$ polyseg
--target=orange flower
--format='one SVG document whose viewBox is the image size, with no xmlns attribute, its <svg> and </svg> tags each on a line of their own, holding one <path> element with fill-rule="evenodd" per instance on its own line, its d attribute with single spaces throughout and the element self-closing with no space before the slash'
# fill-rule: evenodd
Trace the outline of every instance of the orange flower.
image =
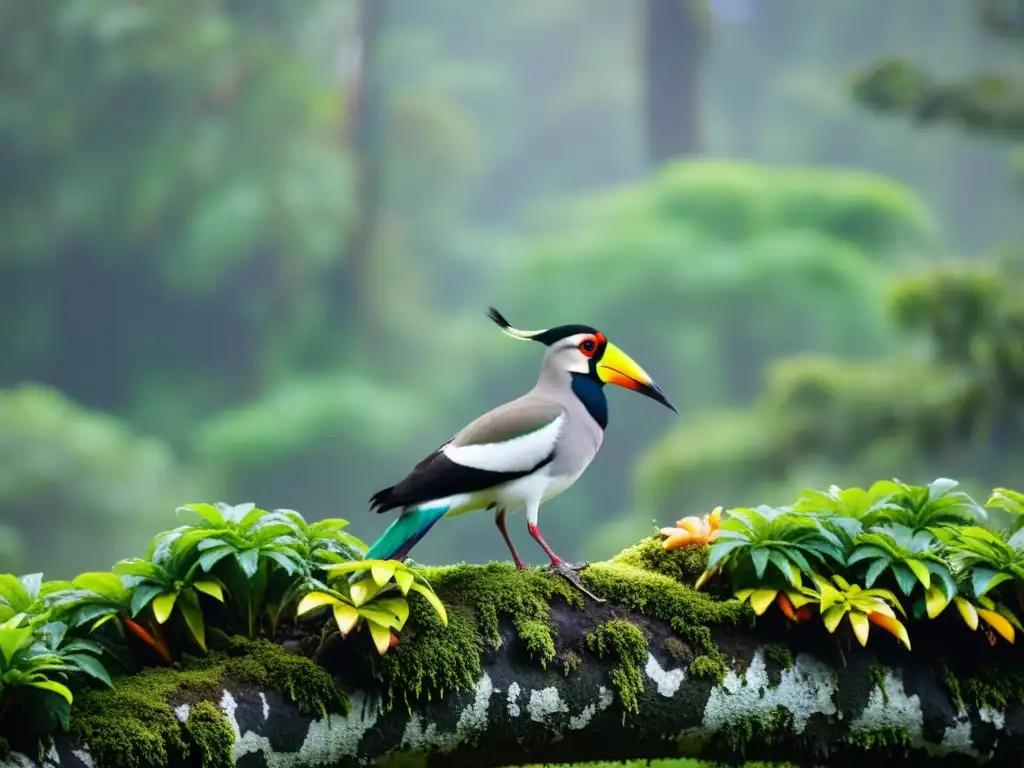
<svg viewBox="0 0 1024 768">
<path fill-rule="evenodd" d="M 678 520 L 675 527 L 661 528 L 661 534 L 667 537 L 663 543 L 664 549 L 669 550 L 692 544 L 707 544 L 713 542 L 717 537 L 723 508 L 718 507 L 709 514 L 702 517 L 690 516 Z"/>
</svg>

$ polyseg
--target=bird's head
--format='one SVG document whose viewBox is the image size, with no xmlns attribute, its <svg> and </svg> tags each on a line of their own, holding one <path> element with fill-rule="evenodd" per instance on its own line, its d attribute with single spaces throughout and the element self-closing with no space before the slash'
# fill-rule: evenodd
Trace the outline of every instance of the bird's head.
<svg viewBox="0 0 1024 768">
<path fill-rule="evenodd" d="M 602 385 L 608 383 L 629 389 L 651 398 L 678 413 L 676 409 L 657 385 L 643 369 L 623 351 L 608 341 L 604 334 L 592 327 L 578 324 L 560 326 L 544 330 L 526 331 L 514 328 L 496 308 L 490 307 L 487 315 L 508 335 L 521 340 L 537 341 L 549 347 L 544 361 L 560 370 L 589 376 Z"/>
</svg>

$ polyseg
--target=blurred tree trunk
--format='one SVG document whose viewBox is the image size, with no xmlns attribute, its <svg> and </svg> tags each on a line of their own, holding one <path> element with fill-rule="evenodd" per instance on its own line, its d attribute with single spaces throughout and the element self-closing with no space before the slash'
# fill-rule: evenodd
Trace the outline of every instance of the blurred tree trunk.
<svg viewBox="0 0 1024 768">
<path fill-rule="evenodd" d="M 645 90 L 645 113 L 648 159 L 656 167 L 676 158 L 700 153 L 703 147 L 700 120 L 700 67 L 707 45 L 707 17 L 706 0 L 647 0 L 645 4 L 644 76 Z"/>
<path fill-rule="evenodd" d="M 343 327 L 352 330 L 351 338 L 361 347 L 371 346 L 374 335 L 374 299 L 368 287 L 380 221 L 381 193 L 383 168 L 384 98 L 378 62 L 379 48 L 387 12 L 387 0 L 360 0 L 357 39 L 360 48 L 352 102 L 352 110 L 345 139 L 351 142 L 355 166 L 356 220 L 334 279 L 332 293 Z"/>
</svg>

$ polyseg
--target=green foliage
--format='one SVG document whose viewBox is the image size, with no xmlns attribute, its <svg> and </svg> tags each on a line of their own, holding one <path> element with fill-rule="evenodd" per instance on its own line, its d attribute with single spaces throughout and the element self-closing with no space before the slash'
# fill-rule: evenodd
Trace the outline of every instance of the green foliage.
<svg viewBox="0 0 1024 768">
<path fill-rule="evenodd" d="M 116 666 L 134 673 L 146 662 L 180 663 L 186 650 L 208 651 L 209 628 L 216 628 L 218 638 L 277 638 L 282 621 L 292 622 L 315 606 L 333 603 L 340 627 L 347 607 L 368 625 L 382 655 L 392 644 L 391 628 L 401 631 L 410 612 L 405 598 L 411 590 L 422 596 L 446 625 L 446 610 L 418 570 L 394 561 L 363 561 L 366 544 L 346 531 L 346 520 L 330 519 L 309 523 L 294 510 L 265 511 L 252 504 L 237 505 L 194 503 L 179 508 L 197 521 L 154 536 L 144 557 L 120 560 L 111 572 L 86 572 L 69 581 L 44 582 L 40 573 L 19 577 L 0 573 L 0 723 L 8 717 L 27 718 L 28 732 L 40 736 L 68 726 L 75 676 L 90 678 L 112 686 L 109 670 Z M 276 659 L 273 671 L 232 663 L 233 674 L 281 686 L 295 698 L 300 681 L 290 679 L 293 662 Z M 199 747 L 204 763 L 219 764 L 220 756 L 201 743 L 200 732 L 219 731 L 220 723 L 196 720 L 192 741 Z M 370 575 L 349 585 L 346 576 L 368 571 Z M 327 700 L 318 692 L 316 700 L 321 711 Z"/>
<path fill-rule="evenodd" d="M 697 582 L 698 587 L 718 578 L 727 582 L 737 598 L 750 604 L 755 614 L 761 616 L 774 604 L 787 619 L 802 624 L 818 614 L 830 634 L 846 619 L 860 645 L 866 644 L 871 623 L 895 635 L 909 650 L 910 634 L 896 613 L 920 622 L 938 618 L 952 602 L 970 630 L 982 628 L 991 643 L 997 634 L 1012 644 L 1022 624 L 1008 604 L 1024 594 L 1024 552 L 1015 527 L 991 530 L 976 523 L 987 520 L 987 512 L 953 481 L 942 477 L 925 486 L 913 486 L 897 481 L 878 481 L 868 489 L 831 487 L 828 492 L 805 489 L 790 506 L 731 509 L 709 547 L 708 566 Z M 1001 487 L 992 494 L 989 506 L 1013 506 L 1021 494 Z"/>
</svg>

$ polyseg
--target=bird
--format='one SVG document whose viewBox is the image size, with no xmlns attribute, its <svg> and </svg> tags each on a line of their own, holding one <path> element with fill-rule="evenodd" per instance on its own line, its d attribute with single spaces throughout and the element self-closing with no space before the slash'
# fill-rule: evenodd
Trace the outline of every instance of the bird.
<svg viewBox="0 0 1024 768">
<path fill-rule="evenodd" d="M 593 599 L 599 599 L 583 587 L 579 574 L 588 564 L 569 564 L 557 555 L 542 537 L 538 522 L 540 505 L 572 487 L 591 463 L 602 444 L 610 416 L 604 386 L 611 383 L 646 396 L 680 414 L 660 388 L 641 367 L 593 326 L 572 324 L 531 331 L 514 328 L 493 305 L 486 314 L 507 335 L 515 339 L 537 342 L 547 347 L 535 386 L 522 396 L 497 407 L 477 418 L 416 464 L 404 479 L 371 495 L 370 508 L 380 514 L 397 509 L 401 513 L 365 552 L 364 559 L 404 561 L 413 547 L 444 517 L 454 517 L 471 511 L 495 510 L 495 522 L 519 570 L 526 568 L 506 528 L 506 513 L 525 508 L 528 532 L 550 559 L 549 571 L 562 576 Z"/>
</svg>

